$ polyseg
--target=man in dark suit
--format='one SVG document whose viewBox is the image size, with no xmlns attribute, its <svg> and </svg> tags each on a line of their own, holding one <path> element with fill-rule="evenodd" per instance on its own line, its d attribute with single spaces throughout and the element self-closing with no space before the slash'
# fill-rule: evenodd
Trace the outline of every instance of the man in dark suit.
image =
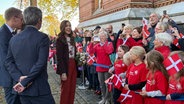
<svg viewBox="0 0 184 104">
<path fill-rule="evenodd" d="M 13 87 L 15 91 L 19 93 L 21 102 L 23 104 L 55 104 L 55 102 L 51 93 L 50 87 L 48 82 L 47 65 L 47 60 L 49 52 L 49 39 L 47 35 L 43 33 L 38 31 L 41 27 L 42 21 L 42 12 L 39 8 L 35 7 L 29 7 L 24 10 L 23 15 L 25 26 L 24 30 L 12 38 L 11 39 L 9 44 L 8 54 L 6 59 L 5 64 L 13 80 L 17 82 Z"/>
<path fill-rule="evenodd" d="M 22 15 L 22 11 L 16 8 L 12 7 L 5 11 L 5 19 L 6 23 L 5 24 L 1 26 L 0 31 L 0 86 L 4 87 L 5 97 L 7 104 L 20 104 L 20 101 L 17 95 L 16 94 L 12 94 L 13 82 L 11 77 L 5 67 L 4 64 L 7 54 L 9 43 L 9 41 L 14 34 L 12 34 L 15 29 L 20 29 L 22 26 L 22 20 L 23 16 Z"/>
</svg>

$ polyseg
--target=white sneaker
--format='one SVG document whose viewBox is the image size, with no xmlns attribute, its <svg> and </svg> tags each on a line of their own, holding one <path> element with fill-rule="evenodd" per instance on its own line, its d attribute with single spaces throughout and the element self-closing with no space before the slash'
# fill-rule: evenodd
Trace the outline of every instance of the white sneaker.
<svg viewBox="0 0 184 104">
<path fill-rule="evenodd" d="M 104 104 L 105 102 L 105 100 L 103 98 L 102 100 L 97 103 L 100 104 Z"/>
<path fill-rule="evenodd" d="M 89 85 L 89 81 L 87 79 L 85 83 L 87 85 Z"/>
<path fill-rule="evenodd" d="M 105 104 L 109 104 L 111 103 L 107 100 L 106 99 Z"/>
</svg>

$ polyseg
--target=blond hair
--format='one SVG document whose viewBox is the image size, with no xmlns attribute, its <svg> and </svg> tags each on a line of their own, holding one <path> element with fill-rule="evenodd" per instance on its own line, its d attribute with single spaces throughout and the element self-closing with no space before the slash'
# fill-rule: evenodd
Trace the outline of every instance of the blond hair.
<svg viewBox="0 0 184 104">
<path fill-rule="evenodd" d="M 123 56 L 123 60 L 124 64 L 128 65 L 127 66 L 131 64 L 132 62 L 130 52 L 126 52 Z"/>
<path fill-rule="evenodd" d="M 130 24 L 126 24 L 128 25 L 124 26 L 124 29 L 128 29 L 133 30 L 133 26 Z"/>
<path fill-rule="evenodd" d="M 134 46 L 130 49 L 130 53 L 135 55 L 139 57 L 139 58 L 143 60 L 145 56 L 146 52 L 144 48 L 140 46 Z"/>
<path fill-rule="evenodd" d="M 168 23 L 164 22 L 158 22 L 157 25 L 161 28 L 163 32 L 166 32 L 169 28 L 169 27 Z"/>
</svg>

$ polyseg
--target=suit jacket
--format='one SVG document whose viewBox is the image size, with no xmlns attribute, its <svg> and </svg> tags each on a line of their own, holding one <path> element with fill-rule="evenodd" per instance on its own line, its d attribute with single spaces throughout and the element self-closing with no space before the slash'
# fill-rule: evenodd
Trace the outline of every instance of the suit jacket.
<svg viewBox="0 0 184 104">
<path fill-rule="evenodd" d="M 20 76 L 28 76 L 24 80 L 20 82 L 24 87 L 27 87 L 20 95 L 36 96 L 49 94 L 51 93 L 49 84 L 48 83 L 47 64 L 47 60 L 49 52 L 49 39 L 47 35 L 38 31 L 35 27 L 31 26 L 26 26 L 24 30 L 15 36 L 10 40 L 7 58 L 6 59 L 5 64 L 8 70 L 14 81 L 18 82 Z M 31 83 L 33 83 L 29 86 L 27 85 Z"/>
<path fill-rule="evenodd" d="M 4 24 L 0 29 L 0 86 L 6 87 L 10 87 L 12 85 L 12 81 L 11 77 L 8 72 L 5 68 L 5 67 L 4 63 L 7 55 L 9 43 L 10 38 L 11 40 L 12 35 L 10 31 L 6 25 Z"/>
</svg>

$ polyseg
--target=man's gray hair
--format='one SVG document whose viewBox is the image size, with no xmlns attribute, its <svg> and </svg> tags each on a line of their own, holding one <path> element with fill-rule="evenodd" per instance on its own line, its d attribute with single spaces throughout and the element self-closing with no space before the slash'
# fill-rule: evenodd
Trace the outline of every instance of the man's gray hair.
<svg viewBox="0 0 184 104">
<path fill-rule="evenodd" d="M 29 7 L 25 9 L 23 13 L 23 17 L 25 25 L 31 25 L 35 26 L 38 22 L 40 20 L 42 20 L 42 12 L 39 8 L 35 7 Z"/>
<path fill-rule="evenodd" d="M 158 13 L 154 12 L 153 12 L 149 15 L 154 14 L 158 17 L 158 21 L 161 17 Z"/>
<path fill-rule="evenodd" d="M 161 33 L 155 34 L 155 38 L 156 38 L 164 44 L 164 46 L 170 46 L 173 41 L 173 37 L 169 34 L 165 32 L 163 33 Z"/>
<path fill-rule="evenodd" d="M 98 34 L 100 36 L 101 35 L 105 35 L 106 37 L 107 39 L 109 34 L 106 29 L 102 28 L 101 28 Z"/>
</svg>

